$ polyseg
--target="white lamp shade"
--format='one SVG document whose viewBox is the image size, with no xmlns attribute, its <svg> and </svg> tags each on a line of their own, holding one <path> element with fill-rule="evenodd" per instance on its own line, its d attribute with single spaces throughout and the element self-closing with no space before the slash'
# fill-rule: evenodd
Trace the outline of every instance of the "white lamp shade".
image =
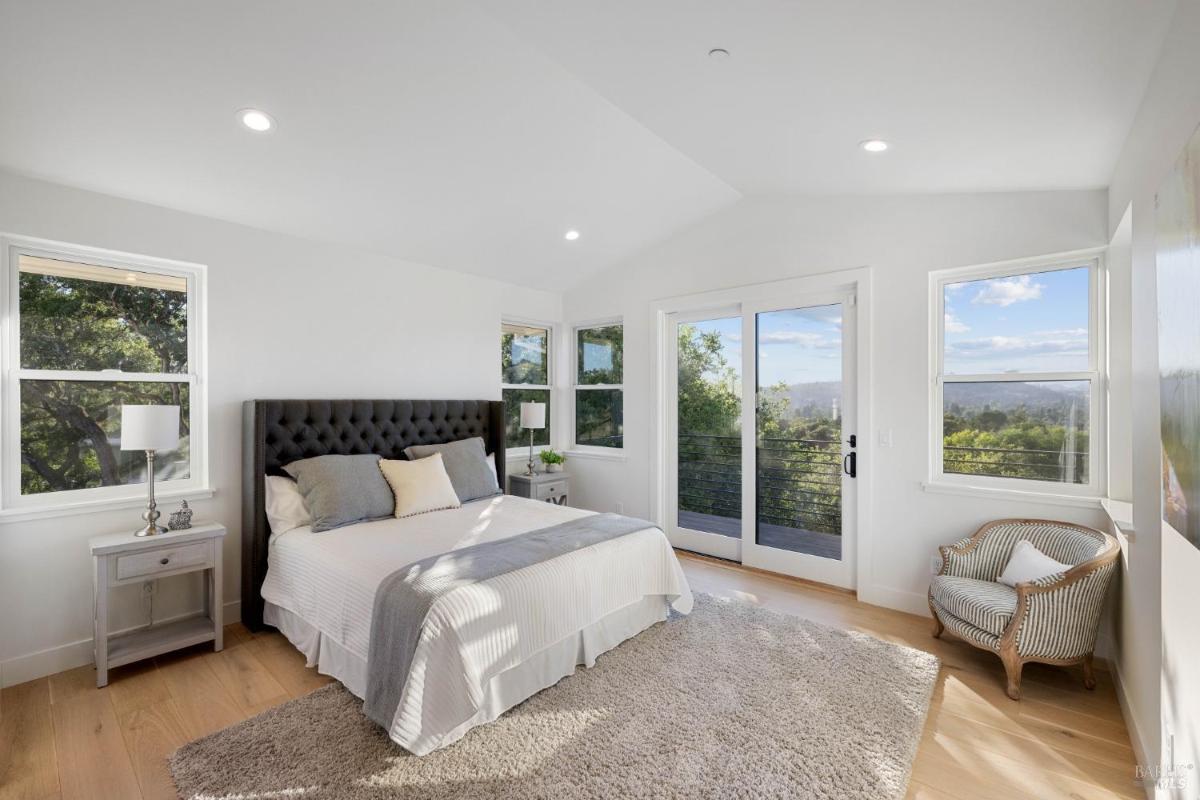
<svg viewBox="0 0 1200 800">
<path fill-rule="evenodd" d="M 535 402 L 521 402 L 520 419 L 520 426 L 525 429 L 541 429 L 545 427 L 546 411 L 545 403 Z"/>
<path fill-rule="evenodd" d="M 121 411 L 120 450 L 145 450 L 168 451 L 173 450 L 178 446 L 179 436 L 180 406 L 172 405 L 123 405 Z"/>
</svg>

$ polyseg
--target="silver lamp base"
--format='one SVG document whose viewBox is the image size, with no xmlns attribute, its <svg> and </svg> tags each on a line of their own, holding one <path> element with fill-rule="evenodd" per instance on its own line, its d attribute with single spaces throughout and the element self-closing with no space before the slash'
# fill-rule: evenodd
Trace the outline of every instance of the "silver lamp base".
<svg viewBox="0 0 1200 800">
<path fill-rule="evenodd" d="M 134 535 L 140 537 L 151 536 L 166 533 L 168 529 L 163 526 L 156 524 L 161 515 L 157 510 L 154 493 L 154 474 L 155 450 L 146 450 L 147 464 L 147 476 L 148 498 L 146 509 L 141 516 L 146 525 L 142 528 L 134 531 Z"/>
</svg>

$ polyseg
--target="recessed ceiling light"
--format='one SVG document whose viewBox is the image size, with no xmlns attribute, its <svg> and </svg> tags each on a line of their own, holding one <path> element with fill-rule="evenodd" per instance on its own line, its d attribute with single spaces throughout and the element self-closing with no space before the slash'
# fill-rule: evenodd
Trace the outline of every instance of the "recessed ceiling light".
<svg viewBox="0 0 1200 800">
<path fill-rule="evenodd" d="M 237 115 L 242 124 L 247 128 L 255 132 L 264 133 L 272 130 L 275 124 L 271 116 L 262 111 L 254 109 L 242 109 Z"/>
<path fill-rule="evenodd" d="M 564 238 L 569 241 L 574 241 L 579 239 L 580 235 L 579 231 L 575 230 L 570 230 L 565 233 Z"/>
<path fill-rule="evenodd" d="M 709 57 L 715 60 L 727 60 L 730 56 L 729 51 L 723 48 L 713 48 L 708 53 Z"/>
<path fill-rule="evenodd" d="M 884 152 L 889 149 L 889 143 L 880 139 L 869 139 L 864 141 L 860 142 L 860 147 L 867 152 L 876 153 Z"/>
</svg>

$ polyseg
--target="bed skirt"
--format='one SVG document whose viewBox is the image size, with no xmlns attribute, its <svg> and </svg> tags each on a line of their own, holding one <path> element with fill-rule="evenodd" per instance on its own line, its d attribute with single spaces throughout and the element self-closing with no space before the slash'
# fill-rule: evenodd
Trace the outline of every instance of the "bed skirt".
<svg viewBox="0 0 1200 800">
<path fill-rule="evenodd" d="M 446 730 L 422 730 L 415 736 L 399 741 L 395 730 L 388 732 L 392 739 L 414 754 L 423 755 L 457 740 L 474 727 L 494 720 L 506 711 L 574 672 L 578 665 L 593 666 L 598 656 L 668 617 L 670 605 L 669 597 L 653 595 L 620 609 L 528 658 L 521 663 L 493 677 L 485 688 L 485 693 L 475 715 Z M 367 662 L 290 611 L 267 601 L 264 613 L 264 622 L 279 629 L 306 658 L 307 665 L 338 680 L 359 699 L 364 698 L 367 685 Z"/>
</svg>

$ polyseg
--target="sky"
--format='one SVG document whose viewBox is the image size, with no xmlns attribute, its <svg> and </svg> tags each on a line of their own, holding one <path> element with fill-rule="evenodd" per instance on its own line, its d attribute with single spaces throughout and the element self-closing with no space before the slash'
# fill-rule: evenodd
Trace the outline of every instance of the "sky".
<svg viewBox="0 0 1200 800">
<path fill-rule="evenodd" d="M 1089 268 L 1079 267 L 1069 269 L 945 285 L 944 295 L 945 319 L 945 373 L 950 374 L 972 374 L 1014 372 L 1080 371 L 1088 369 Z"/>
<path fill-rule="evenodd" d="M 788 384 L 835 381 L 841 381 L 841 305 L 830 305 L 762 313 L 758 315 L 758 370 L 759 386 L 770 386 L 781 382 Z M 742 352 L 742 325 L 740 316 L 692 323 L 703 332 L 716 331 L 721 334 L 725 357 L 740 375 Z"/>
</svg>

